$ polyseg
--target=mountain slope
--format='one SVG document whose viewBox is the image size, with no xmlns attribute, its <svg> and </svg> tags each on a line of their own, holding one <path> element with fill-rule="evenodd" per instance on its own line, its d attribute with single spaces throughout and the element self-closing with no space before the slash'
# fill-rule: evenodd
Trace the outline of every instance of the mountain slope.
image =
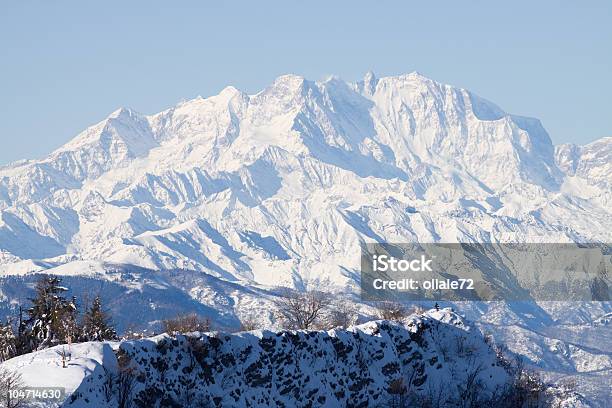
<svg viewBox="0 0 612 408">
<path fill-rule="evenodd" d="M 555 147 L 555 157 L 558 165 L 567 175 L 579 177 L 586 180 L 592 185 L 597 185 L 609 191 L 612 184 L 612 137 L 606 137 L 584 146 L 579 146 L 572 144 L 564 144 Z"/>
<path fill-rule="evenodd" d="M 505 114 L 499 107 L 463 89 L 451 87 L 414 73 L 378 79 L 371 74 L 358 83 L 347 83 L 335 78 L 316 83 L 294 75 L 283 76 L 257 95 L 247 95 L 230 86 L 216 96 L 188 101 L 155 115 L 143 116 L 127 109 L 120 109 L 43 160 L 20 163 L 0 169 L 0 259 L 5 271 L 27 268 L 22 260 L 43 259 L 59 263 L 77 259 L 136 265 L 152 269 L 197 269 L 224 279 L 270 285 L 284 284 L 299 287 L 310 281 L 327 280 L 341 286 L 352 286 L 358 266 L 360 241 L 478 242 L 501 241 L 544 242 L 609 242 L 610 188 L 606 180 L 610 139 L 603 139 L 583 148 L 562 146 L 555 149 L 538 120 Z"/>
</svg>

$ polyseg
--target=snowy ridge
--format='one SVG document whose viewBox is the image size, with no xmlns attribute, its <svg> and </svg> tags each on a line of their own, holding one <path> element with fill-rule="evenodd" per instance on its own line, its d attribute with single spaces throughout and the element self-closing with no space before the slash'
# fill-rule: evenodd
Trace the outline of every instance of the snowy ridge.
<svg viewBox="0 0 612 408">
<path fill-rule="evenodd" d="M 154 338 L 116 343 L 87 343 L 74 346 L 70 366 L 64 370 L 50 350 L 16 358 L 7 362 L 5 366 L 22 373 L 26 381 L 40 385 L 36 372 L 45 371 L 48 385 L 68 386 L 68 395 L 63 407 L 117 407 L 118 392 L 105 386 L 109 377 L 116 376 L 120 366 L 130 368 L 135 379 L 133 394 L 135 407 L 149 407 L 162 400 L 166 405 L 189 406 L 235 406 L 252 407 L 291 406 L 351 407 L 384 405 L 393 396 L 389 391 L 394 381 L 402 378 L 412 395 L 433 398 L 446 405 L 459 400 L 471 374 L 476 373 L 481 400 L 500 392 L 509 376 L 492 348 L 483 340 L 482 336 L 448 308 L 409 317 L 404 325 L 383 321 L 372 322 L 344 330 L 281 332 L 259 331 L 232 334 L 193 334 L 170 336 L 166 334 Z M 564 406 L 582 406 L 579 396 L 566 396 Z"/>
<path fill-rule="evenodd" d="M 589 184 L 598 185 L 605 189 L 610 190 L 612 183 L 612 137 L 607 137 L 583 146 L 579 146 L 572 144 L 564 144 L 555 147 L 555 156 L 558 166 L 567 174 L 571 176 L 576 176 L 587 180 Z"/>
</svg>

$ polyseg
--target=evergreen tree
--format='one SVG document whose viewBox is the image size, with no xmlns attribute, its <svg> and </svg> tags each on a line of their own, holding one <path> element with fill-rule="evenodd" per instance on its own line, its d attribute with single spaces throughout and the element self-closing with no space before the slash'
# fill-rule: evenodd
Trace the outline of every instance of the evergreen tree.
<svg viewBox="0 0 612 408">
<path fill-rule="evenodd" d="M 72 342 L 79 341 L 82 334 L 82 329 L 79 325 L 77 319 L 78 312 L 77 307 L 76 297 L 73 296 L 71 300 L 66 305 L 63 311 L 61 318 L 58 322 L 59 326 L 57 331 L 59 335 L 60 342 L 71 344 Z"/>
<path fill-rule="evenodd" d="M 16 338 L 10 323 L 4 324 L 0 324 L 0 362 L 5 361 L 17 355 L 16 346 Z"/>
<path fill-rule="evenodd" d="M 88 341 L 93 341 L 114 340 L 118 338 L 115 330 L 112 326 L 108 314 L 103 310 L 100 296 L 96 296 L 91 306 L 84 315 L 83 324 L 83 340 Z"/>
<path fill-rule="evenodd" d="M 31 299 L 32 307 L 28 310 L 29 318 L 26 323 L 30 326 L 30 340 L 32 349 L 41 349 L 68 342 L 75 339 L 70 337 L 73 336 L 79 331 L 76 325 L 76 307 L 75 300 L 69 301 L 62 294 L 68 290 L 60 285 L 61 279 L 54 276 L 45 276 L 39 280 L 36 284 L 35 290 L 36 294 L 35 298 Z"/>
<path fill-rule="evenodd" d="M 16 355 L 21 355 L 29 353 L 32 351 L 31 333 L 28 328 L 26 320 L 24 318 L 24 311 L 22 306 L 20 305 L 17 319 L 16 330 Z"/>
</svg>

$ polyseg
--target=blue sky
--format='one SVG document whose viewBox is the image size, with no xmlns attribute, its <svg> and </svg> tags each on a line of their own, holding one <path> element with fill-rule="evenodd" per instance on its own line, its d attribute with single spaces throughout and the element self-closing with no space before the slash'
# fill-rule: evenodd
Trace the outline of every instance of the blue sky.
<svg viewBox="0 0 612 408">
<path fill-rule="evenodd" d="M 156 112 L 197 95 L 208 96 L 231 84 L 247 92 L 258 92 L 280 74 L 294 73 L 318 80 L 332 73 L 348 80 L 360 79 L 370 68 L 379 76 L 418 71 L 436 80 L 471 89 L 509 112 L 541 118 L 555 143 L 569 142 L 586 143 L 600 137 L 612 135 L 612 116 L 610 100 L 612 93 L 612 1 L 526 1 L 496 2 L 485 1 L 377 2 L 353 1 L 251 1 L 217 2 L 99 1 L 27 1 L 7 0 L 0 7 L 0 164 L 23 158 L 39 158 L 68 141 L 87 126 L 99 121 L 119 106 L 128 106 L 145 114 Z"/>
</svg>

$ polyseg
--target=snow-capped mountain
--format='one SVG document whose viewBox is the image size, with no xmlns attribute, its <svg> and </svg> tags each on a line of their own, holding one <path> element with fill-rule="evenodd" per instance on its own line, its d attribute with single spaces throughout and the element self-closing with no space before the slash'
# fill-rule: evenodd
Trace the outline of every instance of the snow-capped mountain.
<svg viewBox="0 0 612 408">
<path fill-rule="evenodd" d="M 467 90 L 441 84 L 416 73 L 379 79 L 370 73 L 355 84 L 333 78 L 316 83 L 294 75 L 283 76 L 259 93 L 251 96 L 229 86 L 215 96 L 183 102 L 170 109 L 148 116 L 121 108 L 42 160 L 23 161 L 0 168 L 0 306 L 4 312 L 31 294 L 32 272 L 58 273 L 77 294 L 101 292 L 121 330 L 136 322 L 144 326 L 186 310 L 208 315 L 222 326 L 234 326 L 245 311 L 270 323 L 271 286 L 317 287 L 355 293 L 358 289 L 361 242 L 612 242 L 612 137 L 583 146 L 568 145 L 554 146 L 539 120 L 512 115 Z M 612 367 L 610 328 L 600 323 L 612 312 L 609 301 L 558 306 L 530 302 L 523 304 L 465 304 L 456 306 L 471 319 L 553 377 L 578 376 L 580 390 L 607 400 L 605 381 Z"/>
<path fill-rule="evenodd" d="M 612 138 L 603 139 L 583 147 L 565 145 L 555 148 L 538 120 L 506 114 L 498 107 L 468 91 L 435 82 L 416 73 L 379 79 L 369 72 L 362 82 L 347 83 L 335 78 L 316 83 L 294 75 L 283 76 L 257 95 L 248 95 L 230 86 L 216 96 L 191 100 L 154 115 L 146 116 L 121 108 L 42 160 L 21 162 L 0 169 L 0 243 L 2 270 L 5 274 L 44 269 L 79 260 L 138 266 L 154 270 L 183 269 L 202 271 L 225 280 L 300 287 L 306 282 L 325 280 L 341 286 L 353 285 L 358 268 L 360 241 L 421 242 L 609 242 L 611 205 L 610 172 Z"/>
</svg>

